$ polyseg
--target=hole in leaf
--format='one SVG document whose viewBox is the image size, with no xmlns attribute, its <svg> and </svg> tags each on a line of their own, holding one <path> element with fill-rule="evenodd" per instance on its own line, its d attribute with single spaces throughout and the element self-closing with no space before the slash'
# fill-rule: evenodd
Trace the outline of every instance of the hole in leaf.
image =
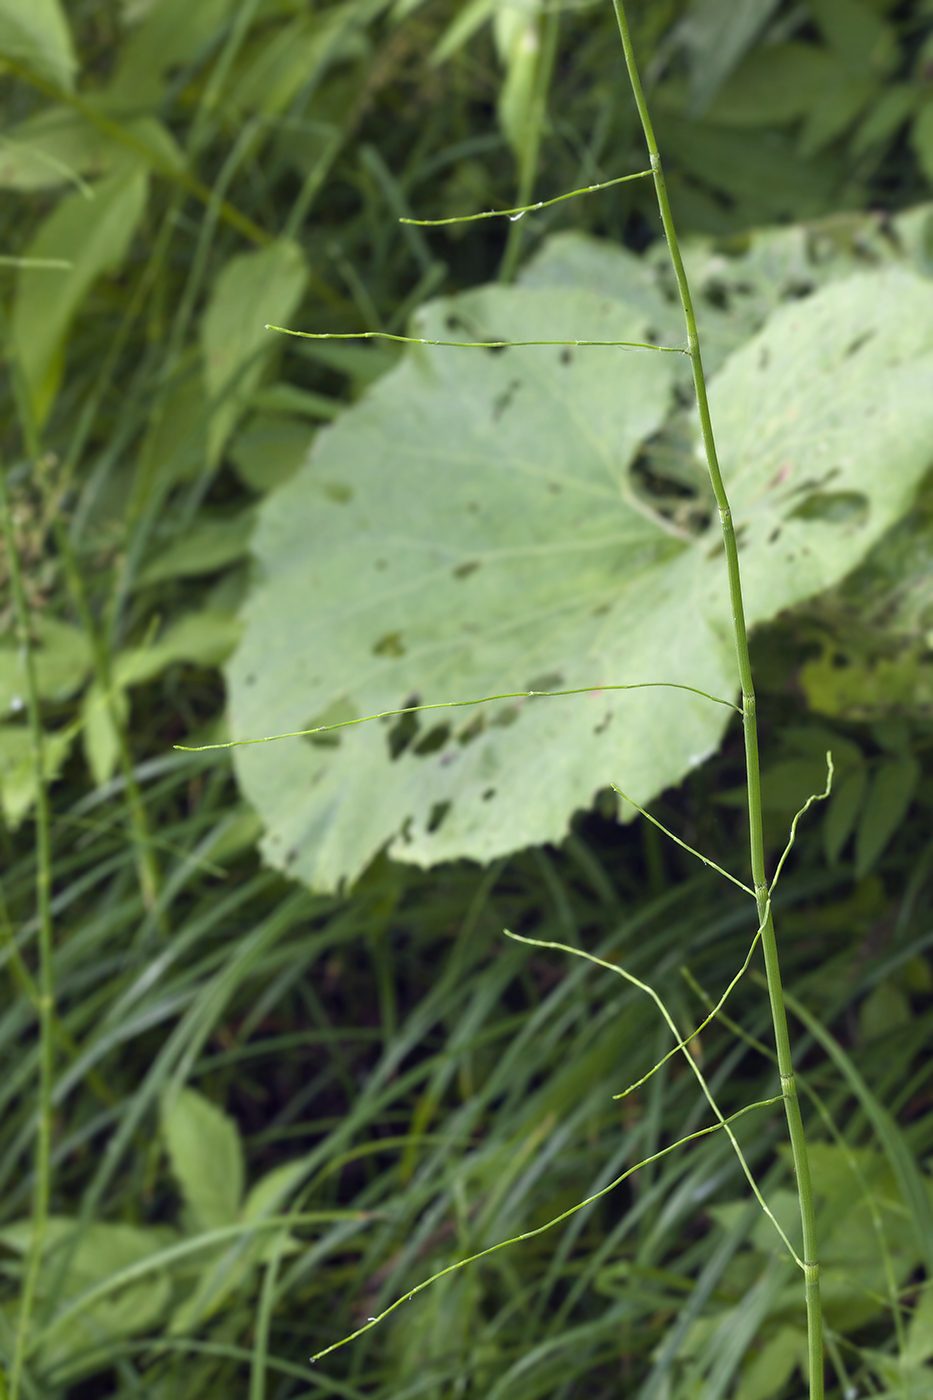
<svg viewBox="0 0 933 1400">
<path fill-rule="evenodd" d="M 518 706 L 514 705 L 502 707 L 492 718 L 491 723 L 498 727 L 509 727 L 517 721 L 519 713 Z"/>
<path fill-rule="evenodd" d="M 451 725 L 444 723 L 431 728 L 423 739 L 414 746 L 413 752 L 420 756 L 426 756 L 438 751 L 445 745 L 451 734 Z"/>
<path fill-rule="evenodd" d="M 432 834 L 440 828 L 444 821 L 451 807 L 451 801 L 442 801 L 434 804 L 431 810 L 427 824 L 427 831 Z"/>
<path fill-rule="evenodd" d="M 462 563 L 454 568 L 453 573 L 453 577 L 462 579 L 469 576 L 481 567 L 480 562 L 475 560 L 470 560 Z"/>
<path fill-rule="evenodd" d="M 372 646 L 373 655 L 395 658 L 405 656 L 405 648 L 401 639 L 401 633 L 397 631 L 385 634 Z"/>
<path fill-rule="evenodd" d="M 511 381 L 504 391 L 497 396 L 493 403 L 492 420 L 497 422 L 513 402 L 516 392 L 521 386 L 521 381 L 516 379 Z"/>
<path fill-rule="evenodd" d="M 563 685 L 565 677 L 560 673 L 554 672 L 549 672 L 534 677 L 526 683 L 524 689 L 537 692 L 550 692 Z"/>
<path fill-rule="evenodd" d="M 358 711 L 346 697 L 340 697 L 332 702 L 322 711 L 308 719 L 301 727 L 309 730 L 325 726 L 343 724 L 358 718 Z M 304 741 L 318 748 L 337 748 L 342 740 L 339 732 L 326 730 L 322 733 L 303 735 Z"/>
<path fill-rule="evenodd" d="M 862 492 L 844 491 L 842 492 L 817 492 L 807 497 L 789 514 L 788 519 L 817 520 L 833 524 L 854 526 L 864 524 L 869 515 L 869 500 Z"/>
<path fill-rule="evenodd" d="M 389 730 L 387 740 L 390 756 L 394 762 L 414 741 L 420 729 L 420 722 L 417 714 L 410 712 L 399 715 Z M 419 704 L 420 698 L 417 694 L 412 694 L 404 703 L 403 709 L 409 709 Z"/>
<path fill-rule="evenodd" d="M 562 365 L 570 365 L 573 360 L 573 355 L 571 349 L 566 347 L 561 350 L 559 358 Z"/>
<path fill-rule="evenodd" d="M 353 489 L 344 483 L 336 482 L 325 482 L 322 489 L 326 497 L 335 503 L 346 504 L 352 500 L 354 494 Z"/>
<path fill-rule="evenodd" d="M 862 347 L 873 339 L 876 333 L 875 328 L 870 328 L 854 339 L 846 348 L 844 352 L 844 358 L 849 358 L 855 355 Z"/>
<path fill-rule="evenodd" d="M 488 801 L 494 798 L 496 794 L 496 788 L 488 788 L 482 793 L 482 801 Z"/>
<path fill-rule="evenodd" d="M 483 715 L 479 714 L 472 719 L 460 732 L 457 737 L 460 744 L 466 746 L 478 737 L 485 730 L 485 719 Z"/>
</svg>

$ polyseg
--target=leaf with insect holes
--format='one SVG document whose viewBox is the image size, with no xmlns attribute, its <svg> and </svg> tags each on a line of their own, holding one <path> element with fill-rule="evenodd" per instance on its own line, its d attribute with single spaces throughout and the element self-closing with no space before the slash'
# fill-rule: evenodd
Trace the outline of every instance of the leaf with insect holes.
<svg viewBox="0 0 933 1400">
<path fill-rule="evenodd" d="M 262 505 L 253 544 L 261 576 L 245 609 L 245 636 L 228 669 L 234 736 L 249 739 L 400 707 L 516 691 L 590 687 L 585 695 L 498 702 L 240 749 L 235 758 L 243 790 L 266 824 L 266 859 L 320 888 L 354 878 L 382 846 L 395 857 L 425 865 L 463 856 L 483 861 L 532 843 L 561 839 L 572 813 L 613 781 L 643 804 L 702 760 L 719 742 L 729 711 L 696 695 L 666 689 L 596 692 L 597 685 L 672 681 L 729 697 L 737 682 L 719 521 L 697 537 L 674 538 L 631 489 L 632 460 L 669 411 L 674 357 L 607 349 L 511 348 L 496 352 L 419 347 L 317 441 L 302 469 Z M 898 268 L 849 278 L 779 310 L 724 366 L 710 392 L 724 472 L 733 497 L 750 623 L 764 620 L 843 577 L 905 508 L 933 453 L 933 283 Z M 566 286 L 536 289 L 489 287 L 421 310 L 413 332 L 424 337 L 637 339 L 646 332 L 644 309 Z"/>
</svg>

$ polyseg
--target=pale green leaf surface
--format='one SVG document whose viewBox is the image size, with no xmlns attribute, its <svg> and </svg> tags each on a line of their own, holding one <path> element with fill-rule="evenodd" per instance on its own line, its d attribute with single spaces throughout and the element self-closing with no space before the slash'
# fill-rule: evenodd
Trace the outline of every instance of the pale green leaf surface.
<svg viewBox="0 0 933 1400">
<path fill-rule="evenodd" d="M 5 55 L 22 64 L 40 76 L 69 91 L 73 88 L 76 62 L 71 36 L 63 8 L 58 0 L 0 0 L 0 58 Z"/>
<path fill-rule="evenodd" d="M 503 692 L 668 681 L 731 696 L 735 676 L 722 555 L 716 531 L 695 542 L 674 540 L 634 501 L 626 473 L 633 456 L 667 411 L 671 356 L 536 347 L 495 353 L 420 348 L 318 441 L 306 466 L 262 507 L 254 546 L 263 577 L 246 609 L 246 634 L 230 670 L 233 733 L 243 739 L 310 727 L 340 708 L 342 716 Z M 561 838 L 571 814 L 612 781 L 643 803 L 703 759 L 718 743 L 727 711 L 697 696 L 657 689 L 507 703 L 422 717 L 415 741 L 392 758 L 392 726 L 375 722 L 312 742 L 298 739 L 238 750 L 237 766 L 246 794 L 266 823 L 266 857 L 317 887 L 355 877 L 380 847 L 422 865 L 464 855 L 483 861 L 526 844 Z M 933 347 L 933 285 L 894 269 L 834 284 L 806 301 L 783 308 L 724 368 L 711 392 L 723 466 L 734 499 L 750 622 L 763 621 L 845 575 L 906 506 L 931 454 L 933 402 L 926 391 Z M 495 288 L 423 311 L 415 333 L 439 337 L 452 332 L 528 340 L 543 335 L 632 340 L 644 329 L 644 313 L 584 292 Z"/>
<path fill-rule="evenodd" d="M 191 1089 L 182 1089 L 163 1111 L 163 1130 L 173 1171 L 182 1191 L 183 1197 L 197 1227 L 208 1230 L 231 1224 L 237 1219 L 243 1192 L 244 1178 L 243 1152 L 237 1127 L 233 1120 L 203 1096 Z"/>
<path fill-rule="evenodd" d="M 67 700 L 78 691 L 88 675 L 91 665 L 91 648 L 85 633 L 80 629 L 46 615 L 38 621 L 36 642 L 33 653 L 37 685 L 40 698 L 55 701 Z M 25 711 L 27 693 L 26 684 L 25 657 L 17 646 L 10 644 L 0 645 L 0 715 Z"/>
<path fill-rule="evenodd" d="M 287 324 L 302 297 L 307 281 L 307 270 L 301 248 L 287 240 L 278 240 L 262 250 L 238 255 L 228 262 L 218 277 L 202 321 L 202 340 L 205 362 L 205 377 L 209 398 L 218 400 L 208 431 L 208 449 L 211 460 L 215 460 L 235 424 L 243 406 L 257 386 L 265 361 L 276 347 L 276 334 L 265 329 L 266 324 Z"/>
<path fill-rule="evenodd" d="M 37 792 L 36 772 L 30 730 L 24 725 L 0 724 L 0 805 L 6 825 L 12 830 L 20 824 L 36 800 Z M 45 734 L 44 751 L 44 769 L 46 781 L 51 783 L 58 777 L 71 748 L 76 732 L 74 727 Z"/>
<path fill-rule="evenodd" d="M 20 270 L 13 316 L 13 334 L 37 418 L 42 422 L 50 409 L 61 376 L 65 341 L 71 321 L 94 282 L 103 274 L 116 270 L 121 265 L 145 206 L 148 182 L 145 171 L 137 167 L 99 183 L 92 201 L 76 193 L 62 201 L 43 224 L 25 252 L 26 257 L 65 259 L 72 264 L 68 271 Z"/>
</svg>

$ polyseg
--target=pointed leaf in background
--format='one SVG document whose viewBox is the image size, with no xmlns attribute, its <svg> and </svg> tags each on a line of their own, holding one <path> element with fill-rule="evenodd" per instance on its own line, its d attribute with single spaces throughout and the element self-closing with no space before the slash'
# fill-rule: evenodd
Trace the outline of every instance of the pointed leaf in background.
<svg viewBox="0 0 933 1400">
<path fill-rule="evenodd" d="M 54 188 L 69 184 L 75 185 L 88 199 L 94 196 L 81 177 L 97 177 L 114 170 L 128 168 L 140 160 L 136 151 L 130 152 L 125 145 L 101 132 L 80 113 L 61 107 L 53 107 L 42 111 L 3 134 L 0 140 L 0 187 L 25 191 Z M 185 160 L 168 130 L 159 122 L 148 116 L 123 123 L 127 134 L 153 151 L 160 160 L 181 169 Z"/>
<path fill-rule="evenodd" d="M 196 1226 L 205 1231 L 231 1224 L 237 1219 L 244 1187 L 244 1166 L 242 1146 L 236 1125 L 232 1119 L 199 1093 L 186 1087 L 163 1110 L 163 1130 L 173 1171 Z"/>
<path fill-rule="evenodd" d="M 47 615 L 40 615 L 35 624 L 36 634 L 33 652 L 39 698 L 57 701 L 68 699 L 80 689 L 91 669 L 91 648 L 87 636 L 81 629 Z M 16 645 L 0 644 L 0 716 L 24 713 L 26 705 L 26 678 L 24 653 Z"/>
<path fill-rule="evenodd" d="M 4 55 L 67 91 L 73 89 L 76 61 L 70 32 L 63 9 L 57 0 L 0 0 L 0 69 Z"/>
<path fill-rule="evenodd" d="M 265 329 L 266 323 L 287 324 L 302 298 L 307 281 L 307 269 L 302 252 L 294 242 L 282 239 L 259 251 L 240 254 L 229 261 L 219 275 L 202 322 L 202 340 L 205 363 L 205 378 L 209 397 L 217 402 L 208 433 L 208 450 L 211 461 L 217 459 L 244 406 L 259 383 L 266 359 L 280 346 L 280 338 Z"/>
<path fill-rule="evenodd" d="M 15 830 L 32 807 L 37 795 L 36 768 L 31 731 L 24 725 L 0 724 L 0 808 L 9 830 Z M 44 739 L 44 773 L 47 783 L 55 782 L 68 756 L 77 731 L 77 725 L 65 729 L 46 733 Z"/>
<path fill-rule="evenodd" d="M 61 378 L 65 343 L 70 324 L 94 282 L 103 274 L 115 272 L 123 262 L 146 203 L 148 180 L 145 170 L 135 166 L 96 185 L 93 200 L 78 192 L 64 199 L 42 225 L 25 252 L 26 257 L 65 260 L 71 264 L 67 270 L 20 269 L 13 316 L 13 333 L 37 418 L 41 423 L 47 417 Z"/>
</svg>

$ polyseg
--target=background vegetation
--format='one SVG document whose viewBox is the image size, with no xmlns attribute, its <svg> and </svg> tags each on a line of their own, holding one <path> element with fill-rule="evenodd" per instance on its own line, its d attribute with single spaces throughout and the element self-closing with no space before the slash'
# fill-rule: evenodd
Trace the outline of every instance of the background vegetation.
<svg viewBox="0 0 933 1400">
<path fill-rule="evenodd" d="M 270 339 L 266 320 L 322 331 L 401 330 L 423 301 L 514 273 L 558 230 L 593 233 L 651 257 L 656 228 L 648 187 L 630 183 L 503 227 L 491 221 L 427 233 L 396 221 L 503 207 L 627 173 L 643 163 L 609 8 L 467 1 L 143 0 L 0 0 L 3 339 L 0 440 L 32 618 L 53 809 L 54 1053 L 52 1207 L 20 1393 L 32 1397 L 550 1396 L 765 1399 L 802 1392 L 803 1296 L 718 1135 L 667 1156 L 565 1223 L 422 1292 L 379 1328 L 313 1367 L 307 1359 L 454 1258 L 550 1220 L 636 1162 L 706 1123 L 692 1079 L 674 1062 L 628 1098 L 613 1102 L 669 1045 L 650 1005 L 614 977 L 502 939 L 502 928 L 586 947 L 654 981 L 686 1028 L 741 965 L 750 936 L 746 906 L 646 823 L 621 826 L 606 803 L 578 816 L 562 845 L 420 871 L 379 856 L 348 892 L 316 894 L 259 862 L 259 825 L 223 756 L 172 750 L 227 735 L 222 664 L 236 646 L 257 503 L 293 475 L 320 426 L 339 418 L 397 359 L 391 349 Z M 821 1212 L 833 1394 L 933 1394 L 933 1267 L 930 912 L 933 493 L 924 484 L 912 508 L 845 583 L 785 614 L 755 637 L 765 739 L 765 795 L 774 848 L 832 744 L 841 776 L 835 800 L 805 828 L 778 899 L 788 986 L 806 1018 L 795 1022 Z M 833 259 L 872 266 L 896 255 L 929 274 L 933 252 L 926 200 L 933 180 L 933 7 L 925 0 L 649 0 L 632 17 L 709 326 L 752 328 L 775 303 L 811 291 Z M 4 1002 L 0 1011 L 0 1240 L 4 1281 L 0 1349 L 10 1371 L 29 1244 L 39 1070 L 34 786 L 5 555 L 0 553 L 0 772 Z M 731 870 L 744 871 L 740 735 L 728 730 L 719 752 L 651 810 Z M 748 980 L 697 1050 L 725 1112 L 776 1092 L 761 986 Z M 776 1213 L 791 1201 L 779 1115 L 759 1114 L 739 1129 Z M 685 499 L 682 443 L 644 464 L 644 490 L 673 514 Z M 755 258 L 750 228 L 798 224 L 795 276 Z"/>
</svg>

